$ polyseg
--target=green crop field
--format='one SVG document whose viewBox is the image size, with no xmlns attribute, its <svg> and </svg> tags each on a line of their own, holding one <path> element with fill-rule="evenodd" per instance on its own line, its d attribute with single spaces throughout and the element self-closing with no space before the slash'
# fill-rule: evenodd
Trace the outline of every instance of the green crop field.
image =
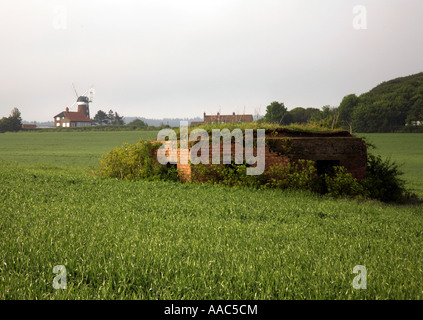
<svg viewBox="0 0 423 320">
<path fill-rule="evenodd" d="M 0 135 L 0 159 L 14 161 L 31 164 L 38 163 L 60 165 L 86 167 L 90 165 L 95 165 L 101 155 L 106 153 L 111 149 L 125 142 L 132 143 L 136 143 L 140 138 L 145 139 L 154 139 L 158 136 L 156 131 L 101 131 L 97 132 L 93 131 L 89 132 L 29 132 L 5 133 Z"/>
<path fill-rule="evenodd" d="M 132 182 L 94 177 L 89 174 L 88 166 L 94 165 L 101 154 L 124 142 L 134 143 L 139 138 L 155 138 L 156 132 L 64 132 L 60 133 L 28 133 L 0 134 L 0 299 L 423 299 L 423 206 L 388 205 L 377 202 L 325 198 L 311 193 L 275 190 L 232 189 L 228 187 L 145 181 Z M 423 135 L 366 135 L 367 139 L 378 147 L 374 152 L 382 154 L 404 163 L 403 169 L 407 182 L 422 196 Z M 364 265 L 367 271 L 367 290 L 353 289 L 353 267 Z M 53 289 L 53 266 L 65 265 L 67 274 L 67 289 Z"/>
<path fill-rule="evenodd" d="M 376 149 L 369 151 L 375 154 L 379 154 L 385 158 L 389 158 L 402 166 L 400 168 L 404 174 L 402 178 L 406 180 L 408 188 L 423 198 L 423 134 L 385 134 L 369 134 L 363 135 L 368 143 L 371 143 L 375 145 Z"/>
</svg>

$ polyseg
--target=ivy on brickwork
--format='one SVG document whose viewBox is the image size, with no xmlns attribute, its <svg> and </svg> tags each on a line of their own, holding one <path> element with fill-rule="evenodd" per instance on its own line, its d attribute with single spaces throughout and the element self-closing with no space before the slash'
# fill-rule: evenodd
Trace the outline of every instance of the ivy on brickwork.
<svg viewBox="0 0 423 320">
<path fill-rule="evenodd" d="M 275 153 L 279 156 L 288 156 L 291 152 L 293 148 L 293 144 L 291 139 L 289 138 L 276 138 L 276 137 L 278 133 L 274 132 L 275 133 L 270 134 L 268 138 L 266 140 L 266 145 L 269 149 L 270 152 Z"/>
<path fill-rule="evenodd" d="M 161 142 L 153 142 L 140 139 L 135 145 L 127 143 L 110 151 L 100 159 L 95 174 L 105 178 L 116 178 L 126 180 L 165 180 L 176 181 L 182 178 L 182 171 L 190 171 L 191 183 L 207 183 L 217 185 L 224 185 L 237 188 L 244 187 L 263 189 L 290 189 L 305 190 L 335 197 L 371 198 L 386 202 L 409 203 L 419 203 L 421 200 L 413 194 L 406 190 L 404 183 L 399 177 L 401 173 L 397 164 L 388 160 L 383 161 L 379 156 L 368 155 L 367 162 L 367 174 L 366 178 L 358 180 L 342 166 L 335 166 L 332 173 L 318 174 L 315 161 L 305 160 L 288 161 L 271 163 L 262 175 L 246 175 L 248 164 L 244 163 L 239 165 L 231 164 L 225 165 L 201 164 L 195 165 L 189 164 L 181 169 L 181 173 L 176 169 L 176 165 L 161 165 L 157 160 L 157 150 L 161 146 Z M 290 139 L 276 139 L 281 141 L 277 147 L 280 153 L 289 153 Z"/>
</svg>

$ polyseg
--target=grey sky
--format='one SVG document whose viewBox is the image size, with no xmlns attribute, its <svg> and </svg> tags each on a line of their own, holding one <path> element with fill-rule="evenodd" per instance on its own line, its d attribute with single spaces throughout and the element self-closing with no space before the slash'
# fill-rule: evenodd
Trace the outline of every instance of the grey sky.
<svg viewBox="0 0 423 320">
<path fill-rule="evenodd" d="M 345 95 L 351 93 L 361 94 L 383 81 L 423 71 L 423 0 L 319 0 L 230 0 L 48 1 L 0 0 L 0 98 L 0 117 L 8 115 L 14 106 L 20 108 L 24 120 L 52 121 L 53 117 L 75 101 L 72 81 L 80 94 L 93 84 L 96 94 L 90 108 L 92 117 L 98 109 L 107 110 L 112 109 L 125 116 L 143 116 L 149 118 L 202 116 L 203 112 L 212 113 L 265 113 L 265 106 L 275 100 L 283 102 L 290 109 L 300 106 L 307 107 L 337 106 Z M 353 8 L 357 5 L 364 5 L 367 10 L 367 30 L 354 30 L 353 25 Z"/>
</svg>

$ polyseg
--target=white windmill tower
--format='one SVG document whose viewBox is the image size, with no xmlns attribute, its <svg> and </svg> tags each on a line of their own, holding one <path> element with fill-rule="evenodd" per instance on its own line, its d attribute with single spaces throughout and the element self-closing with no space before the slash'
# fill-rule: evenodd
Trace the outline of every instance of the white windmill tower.
<svg viewBox="0 0 423 320">
<path fill-rule="evenodd" d="M 94 92 L 94 88 L 92 86 L 81 95 L 78 95 L 78 94 L 75 87 L 73 83 L 72 84 L 73 88 L 76 95 L 77 100 L 69 107 L 69 109 L 73 107 L 76 103 L 78 106 L 78 112 L 82 113 L 84 115 L 88 118 L 90 118 L 89 105 L 89 103 L 93 101 Z M 88 92 L 88 97 L 87 95 Z"/>
</svg>

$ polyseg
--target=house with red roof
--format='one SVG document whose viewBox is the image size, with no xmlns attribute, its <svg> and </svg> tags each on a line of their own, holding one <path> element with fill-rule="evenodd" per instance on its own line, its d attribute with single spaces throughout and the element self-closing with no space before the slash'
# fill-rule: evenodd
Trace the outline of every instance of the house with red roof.
<svg viewBox="0 0 423 320">
<path fill-rule="evenodd" d="M 218 111 L 217 115 L 207 115 L 204 111 L 204 121 L 196 121 L 190 122 L 192 126 L 204 124 L 219 123 L 229 123 L 252 122 L 254 117 L 250 114 L 243 114 L 239 115 L 235 114 L 235 112 L 234 111 L 232 115 L 221 115 Z"/>
<path fill-rule="evenodd" d="M 57 127 L 78 127 L 91 126 L 92 124 L 92 120 L 85 115 L 84 113 L 80 112 L 70 112 L 68 107 L 66 110 L 54 116 L 54 126 Z"/>
</svg>

